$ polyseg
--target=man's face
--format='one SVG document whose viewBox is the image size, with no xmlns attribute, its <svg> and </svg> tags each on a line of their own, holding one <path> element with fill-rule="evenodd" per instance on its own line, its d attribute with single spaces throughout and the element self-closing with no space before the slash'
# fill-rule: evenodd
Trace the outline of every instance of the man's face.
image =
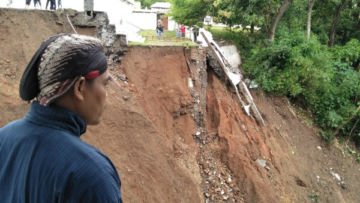
<svg viewBox="0 0 360 203">
<path fill-rule="evenodd" d="M 111 77 L 108 71 L 106 71 L 101 75 L 96 78 L 92 81 L 91 82 L 87 82 L 86 86 L 86 90 L 84 95 L 83 110 L 82 115 L 88 125 L 95 125 L 99 123 L 103 112 L 104 110 L 107 93 L 106 87 L 111 80 Z"/>
</svg>

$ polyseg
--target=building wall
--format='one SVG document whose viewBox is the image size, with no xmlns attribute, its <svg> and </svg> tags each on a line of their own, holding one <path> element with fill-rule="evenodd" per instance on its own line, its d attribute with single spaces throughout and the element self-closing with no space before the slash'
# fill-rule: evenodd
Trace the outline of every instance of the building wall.
<svg viewBox="0 0 360 203">
<path fill-rule="evenodd" d="M 156 25 L 156 21 L 157 23 L 156 17 L 157 19 L 157 14 L 154 12 L 138 12 L 134 11 L 132 14 L 130 23 L 131 23 L 142 29 L 154 29 L 155 31 Z"/>
<path fill-rule="evenodd" d="M 169 17 L 168 20 L 168 30 L 171 31 L 175 31 L 176 27 L 178 26 L 176 22 L 171 18 L 173 17 Z"/>
<path fill-rule="evenodd" d="M 94 6 L 94 10 L 103 11 L 107 12 L 109 17 L 110 23 L 115 25 L 116 27 L 116 32 L 125 34 L 126 31 L 124 27 L 123 29 L 122 23 L 123 25 L 128 19 L 134 9 L 135 5 L 132 4 L 125 0 L 105 0 L 99 1 L 101 0 L 95 0 Z"/>
</svg>

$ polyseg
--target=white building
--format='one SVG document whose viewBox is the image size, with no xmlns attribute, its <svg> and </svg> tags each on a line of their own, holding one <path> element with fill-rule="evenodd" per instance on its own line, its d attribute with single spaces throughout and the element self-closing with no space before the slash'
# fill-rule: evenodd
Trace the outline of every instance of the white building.
<svg viewBox="0 0 360 203">
<path fill-rule="evenodd" d="M 164 14 L 169 12 L 171 7 L 171 3 L 167 2 L 157 2 L 153 4 L 150 7 L 152 11 L 155 11 L 159 13 L 163 13 Z"/>
<path fill-rule="evenodd" d="M 157 24 L 157 12 L 151 10 L 145 9 L 137 9 L 139 10 L 134 10 L 132 13 L 131 19 L 131 23 L 139 28 L 144 30 L 155 29 Z"/>
<path fill-rule="evenodd" d="M 170 10 L 171 8 L 171 3 L 167 2 L 156 2 L 150 6 L 151 10 L 157 13 L 157 20 L 160 19 L 162 20 L 165 30 L 169 30 L 171 31 L 175 30 L 176 26 L 176 24 L 174 20 L 166 15 Z"/>
</svg>

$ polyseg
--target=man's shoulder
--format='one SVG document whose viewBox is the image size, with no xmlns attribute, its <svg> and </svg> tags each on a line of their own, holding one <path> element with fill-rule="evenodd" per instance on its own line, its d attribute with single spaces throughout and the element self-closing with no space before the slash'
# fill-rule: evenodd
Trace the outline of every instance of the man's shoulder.
<svg viewBox="0 0 360 203">
<path fill-rule="evenodd" d="M 108 175 L 116 173 L 116 170 L 113 164 L 109 158 L 99 150 L 93 146 L 90 145 L 82 141 L 78 142 L 80 143 L 72 144 L 73 145 L 77 145 L 71 150 L 73 150 L 72 157 L 72 162 L 76 165 L 77 171 L 81 174 L 79 175 L 90 176 L 94 175 L 98 176 L 102 174 L 103 175 Z"/>
<path fill-rule="evenodd" d="M 108 157 L 106 156 L 94 147 L 93 147 L 89 145 L 85 148 L 79 149 L 77 156 L 82 156 L 81 160 L 73 161 L 72 164 L 76 165 L 76 169 L 74 173 L 75 182 L 79 183 L 79 192 L 86 194 L 85 196 L 89 196 L 90 199 L 101 199 L 105 198 L 104 200 L 112 196 L 117 198 L 115 199 L 120 199 L 120 187 L 121 183 L 120 178 L 115 167 Z M 83 152 L 86 154 L 81 154 Z"/>
</svg>

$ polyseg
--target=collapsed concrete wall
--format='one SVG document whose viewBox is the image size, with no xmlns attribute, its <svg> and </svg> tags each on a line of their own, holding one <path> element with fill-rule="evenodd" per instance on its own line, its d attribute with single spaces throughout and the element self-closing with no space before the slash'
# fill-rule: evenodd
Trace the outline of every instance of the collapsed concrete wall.
<svg viewBox="0 0 360 203">
<path fill-rule="evenodd" d="M 107 57 L 108 55 L 111 63 L 116 62 L 114 63 L 119 63 L 127 50 L 126 35 L 121 34 L 117 34 L 116 31 L 115 25 L 109 24 L 108 16 L 105 12 L 101 12 L 95 11 L 92 16 L 89 16 L 87 12 L 79 12 L 71 13 L 70 18 L 73 25 L 77 27 L 88 28 L 96 28 L 96 36 L 104 42 L 105 50 Z M 62 15 L 69 15 L 67 12 Z"/>
</svg>

